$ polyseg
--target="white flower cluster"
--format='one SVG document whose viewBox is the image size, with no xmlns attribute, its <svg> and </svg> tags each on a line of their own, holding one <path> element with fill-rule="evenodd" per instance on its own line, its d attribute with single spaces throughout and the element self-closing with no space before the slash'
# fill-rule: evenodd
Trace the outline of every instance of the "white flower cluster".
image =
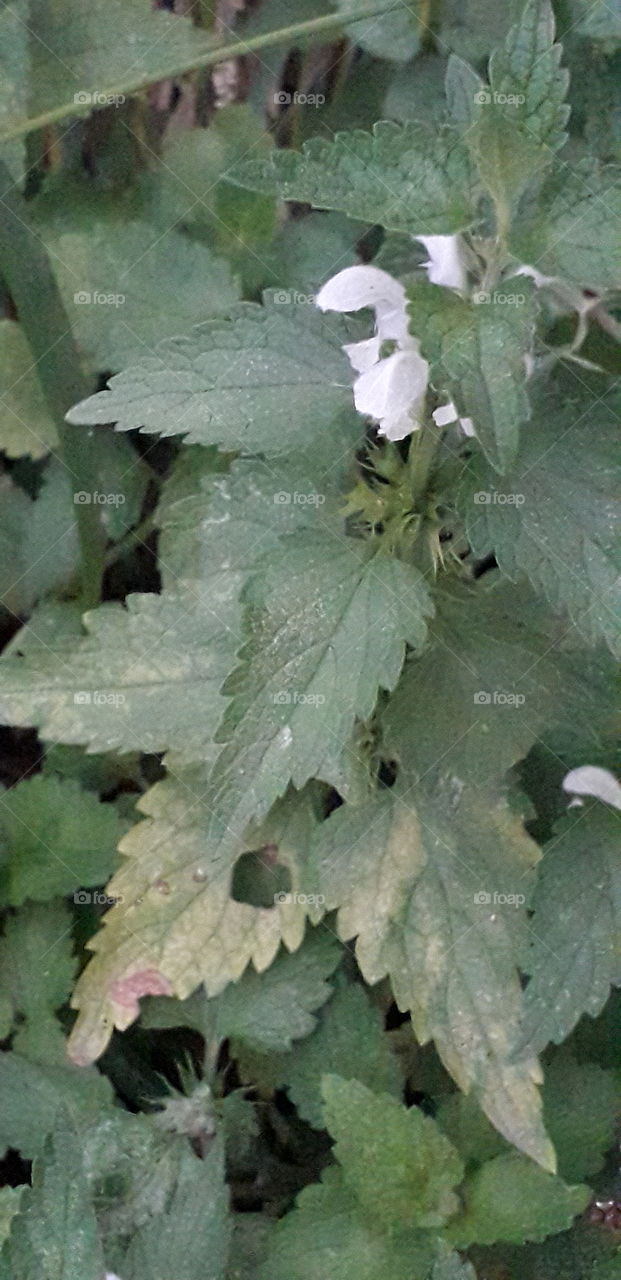
<svg viewBox="0 0 621 1280">
<path fill-rule="evenodd" d="M 358 376 L 354 384 L 354 401 L 359 412 L 375 419 L 379 425 L 379 433 L 394 441 L 401 439 L 420 427 L 429 375 L 429 363 L 421 356 L 418 340 L 409 333 L 405 290 L 401 283 L 377 267 L 361 265 L 346 268 L 326 283 L 316 297 L 316 304 L 323 311 L 351 312 L 367 307 L 374 309 L 376 322 L 374 337 L 358 343 L 346 345 L 344 349 Z M 425 265 L 431 283 L 462 292 L 466 286 L 466 271 L 462 260 L 458 235 L 417 236 L 430 256 Z M 433 416 L 439 427 L 457 421 L 458 413 L 453 404 L 448 403 L 436 410 Z M 475 434 L 471 419 L 460 419 L 461 426 L 466 434 Z M 396 345 L 390 354 L 382 355 L 382 345 L 388 341 Z"/>
</svg>

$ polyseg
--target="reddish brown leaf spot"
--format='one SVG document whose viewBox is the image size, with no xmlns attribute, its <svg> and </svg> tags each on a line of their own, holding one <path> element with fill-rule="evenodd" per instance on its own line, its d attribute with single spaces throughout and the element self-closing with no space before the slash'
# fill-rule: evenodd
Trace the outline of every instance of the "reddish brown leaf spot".
<svg viewBox="0 0 621 1280">
<path fill-rule="evenodd" d="M 172 987 L 166 978 L 157 969 L 146 969 L 134 973 L 125 978 L 117 980 L 111 983 L 109 991 L 110 997 L 113 1002 L 132 1011 L 134 1017 L 138 1017 L 139 1011 L 138 1000 L 145 995 L 165 995 L 169 996 L 173 994 Z"/>
</svg>

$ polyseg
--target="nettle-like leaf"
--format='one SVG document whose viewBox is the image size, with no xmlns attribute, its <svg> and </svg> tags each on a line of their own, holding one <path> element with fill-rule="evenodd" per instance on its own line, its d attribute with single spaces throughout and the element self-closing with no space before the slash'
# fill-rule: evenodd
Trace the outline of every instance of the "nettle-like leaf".
<svg viewBox="0 0 621 1280">
<path fill-rule="evenodd" d="M 91 1062 L 103 1051 L 114 1026 L 124 1030 L 138 1015 L 141 995 L 176 995 L 184 1000 L 202 981 L 209 996 L 218 995 L 230 982 L 238 979 L 251 961 L 260 973 L 272 963 L 282 940 L 290 952 L 300 947 L 304 934 L 307 904 L 295 896 L 301 889 L 301 869 L 317 818 L 311 796 L 292 793 L 270 816 L 264 826 L 235 841 L 227 830 L 219 843 L 211 835 L 212 814 L 206 799 L 206 774 L 198 768 L 179 772 L 154 786 L 138 804 L 150 817 L 130 830 L 119 846 L 128 860 L 107 887 L 109 895 L 119 900 L 105 918 L 103 930 L 89 945 L 96 953 L 78 982 L 72 1002 L 82 1011 L 70 1038 L 70 1054 L 76 1062 Z M 231 895 L 234 867 L 243 854 L 257 850 L 255 866 L 266 864 L 268 906 L 257 906 Z M 287 877 L 291 887 L 284 902 L 278 871 Z"/>
<path fill-rule="evenodd" d="M 326 1126 L 335 1140 L 334 1154 L 343 1171 L 344 1182 L 354 1196 L 364 1215 L 389 1232 L 421 1227 L 440 1228 L 455 1212 L 459 1203 L 453 1190 L 463 1179 L 463 1165 L 456 1151 L 432 1118 L 415 1106 L 407 1109 L 392 1096 L 378 1095 L 357 1080 L 326 1074 L 322 1086 Z"/>
<path fill-rule="evenodd" d="M 354 131 L 337 134 L 332 141 L 316 138 L 306 143 L 301 153 L 283 149 L 275 150 L 266 158 L 247 160 L 236 167 L 229 176 L 240 184 L 262 192 L 278 192 L 284 200 L 304 201 L 319 208 L 338 210 L 353 218 L 382 225 L 390 230 L 410 232 L 414 234 L 448 233 L 468 226 L 474 215 L 471 195 L 474 179 L 467 150 L 453 132 L 428 129 L 415 122 L 402 126 L 383 121 L 374 125 L 373 132 Z"/>
<path fill-rule="evenodd" d="M 149 82 L 159 80 L 185 66 L 189 67 L 215 44 L 213 38 L 194 26 L 189 18 L 180 18 L 145 7 L 141 0 L 98 0 L 86 9 L 78 0 L 71 0 L 60 8 L 31 1 L 10 0 L 4 20 L 1 70 L 26 86 L 27 92 L 16 99 L 12 112 L 3 113 L 2 134 L 13 135 L 35 129 L 38 116 L 53 112 L 56 117 L 88 113 L 93 106 L 118 105 L 126 100 L 123 95 Z"/>
<path fill-rule="evenodd" d="M 594 1062 L 577 1062 L 564 1049 L 546 1065 L 543 1090 L 545 1123 L 556 1150 L 560 1175 L 568 1182 L 575 1182 L 598 1173 L 604 1164 L 607 1152 L 613 1148 L 618 1116 L 621 1112 L 621 1082 L 615 1072 L 604 1070 Z"/>
<path fill-rule="evenodd" d="M 524 217 L 514 223 L 511 236 L 511 249 L 523 261 L 536 261 L 537 269 L 546 275 L 563 278 L 581 287 L 606 293 L 621 287 L 621 247 L 617 233 L 621 209 L 621 179 L 618 167 L 599 165 L 587 159 L 571 166 L 558 162 L 554 173 L 541 190 L 537 203 L 525 210 Z"/>
<path fill-rule="evenodd" d="M 159 227 L 146 221 L 128 221 L 124 218 L 104 217 L 86 204 L 50 219 L 35 214 L 35 225 L 49 251 L 59 288 L 81 352 L 95 370 L 118 370 L 152 353 L 159 342 L 173 333 L 184 333 L 205 318 L 223 314 L 236 304 L 240 292 L 225 261 L 173 228 L 163 235 Z M 160 305 L 163 291 L 169 300 L 165 309 Z"/>
<path fill-rule="evenodd" d="M 0 1254 L 0 1277 L 4 1280 L 68 1280 L 101 1280 L 105 1273 L 104 1260 L 91 1198 L 83 1173 L 80 1141 L 67 1111 L 60 1109 L 53 1133 L 48 1140 L 42 1160 L 34 1165 L 32 1189 L 23 1192 L 19 1212 L 12 1220 L 10 1234 Z"/>
<path fill-rule="evenodd" d="M 529 1159 L 514 1152 L 495 1157 L 467 1177 L 461 1193 L 464 1201 L 463 1212 L 448 1225 L 448 1238 L 459 1247 L 464 1248 L 473 1243 L 490 1244 L 500 1241 L 522 1243 L 528 1240 L 541 1241 L 547 1236 L 568 1229 L 573 1220 L 587 1205 L 591 1197 L 591 1189 L 586 1186 L 567 1186 L 561 1179 L 546 1172 Z"/>
<path fill-rule="evenodd" d="M 285 1088 L 301 1116 L 317 1129 L 325 1127 L 321 1087 L 322 1076 L 327 1073 L 340 1075 L 347 1079 L 353 1078 L 377 1092 L 386 1093 L 400 1099 L 402 1092 L 402 1080 L 396 1056 L 392 1053 L 379 1011 L 374 1009 L 361 985 L 343 978 L 336 983 L 336 989 L 320 1012 L 316 1030 L 290 1052 L 260 1056 L 246 1049 L 247 1040 L 242 1044 L 236 1039 L 232 1049 L 244 1078 L 274 1089 Z M 304 955 L 305 943 L 298 955 Z M 263 980 L 268 982 L 271 969 Z"/>
<path fill-rule="evenodd" d="M 92 750 L 159 751 L 174 747 L 185 759 L 196 760 L 208 755 L 225 703 L 219 690 L 231 667 L 239 620 L 236 597 L 240 582 L 233 577 L 227 583 L 222 576 L 220 593 L 212 595 L 210 603 L 184 593 L 129 595 L 124 606 L 108 604 L 84 616 L 89 634 L 78 643 L 63 637 L 55 649 L 36 650 L 4 659 L 0 672 L 0 702 L 5 719 L 14 724 L 36 724 L 45 738 L 72 744 L 88 744 Z"/>
<path fill-rule="evenodd" d="M 113 1108 L 113 1093 L 109 1080 L 94 1068 L 85 1070 L 65 1061 L 40 1063 L 17 1052 L 0 1052 L 0 1095 L 1 1103 L 0 1148 L 4 1155 L 9 1147 L 21 1152 L 23 1160 L 33 1159 L 41 1154 L 46 1137 L 52 1130 L 60 1109 L 68 1110 L 76 1127 L 84 1134 L 91 1128 L 94 1113 L 105 1113 Z"/>
<path fill-rule="evenodd" d="M 237 983 L 230 983 L 220 995 L 209 1000 L 202 989 L 183 1002 L 169 997 L 148 997 L 142 1007 L 142 1025 L 153 1028 L 187 1025 L 196 1028 L 211 1042 L 219 1042 L 231 1037 L 252 1051 L 276 1053 L 291 1049 L 293 1042 L 310 1035 L 317 1026 L 319 1009 L 333 994 L 333 986 L 327 981 L 341 961 L 342 949 L 331 933 L 320 927 L 308 935 L 299 949 L 292 954 L 282 949 L 265 973 L 259 974 L 252 968 L 247 969 Z"/>
<path fill-rule="evenodd" d="M 549 0 L 527 0 L 521 19 L 508 33 L 504 46 L 493 51 L 489 66 L 489 80 L 494 99 L 515 131 L 535 141 L 551 153 L 562 146 L 567 138 L 565 129 L 569 116 L 569 107 L 564 104 L 569 81 L 569 72 L 561 67 L 562 45 L 554 43 L 555 23 L 553 7 Z"/>
<path fill-rule="evenodd" d="M 376 1280 L 379 1275 L 385 1280 L 402 1280 L 405 1275 L 428 1276 L 440 1251 L 446 1252 L 446 1248 L 431 1231 L 403 1230 L 389 1235 L 375 1227 L 361 1211 L 355 1197 L 346 1185 L 338 1168 L 329 1167 L 323 1171 L 320 1183 L 307 1186 L 298 1197 L 295 1208 L 278 1223 L 268 1238 L 267 1258 L 259 1274 L 261 1280 L 325 1280 L 326 1274 L 338 1276 L 338 1280 Z"/>
<path fill-rule="evenodd" d="M 389 974 L 400 1009 L 410 1009 L 417 1038 L 423 1042 L 433 1037 L 443 1060 L 463 1090 L 474 1088 L 487 1115 L 509 1140 L 548 1167 L 554 1167 L 554 1156 L 540 1117 L 541 1104 L 535 1084 L 540 1077 L 534 1057 L 513 1063 L 511 1056 L 522 1013 L 522 999 L 517 967 L 524 924 L 523 911 L 538 850 L 527 836 L 518 817 L 501 802 L 464 786 L 458 777 L 449 778 L 430 794 L 419 786 L 377 797 L 362 805 L 344 805 L 317 829 L 308 876 L 325 898 L 326 909 L 339 908 L 338 931 L 344 941 L 357 936 L 356 955 L 366 981 L 373 984 Z"/>
<path fill-rule="evenodd" d="M 224 1179 L 224 1143 L 219 1136 L 201 1161 L 188 1148 L 182 1153 L 176 1186 L 165 1212 L 140 1228 L 133 1237 L 123 1265 L 124 1280 L 158 1280 L 166 1275 L 180 1280 L 224 1280 L 229 1249 L 232 1224 L 228 1205 L 229 1195 Z"/>
<path fill-rule="evenodd" d="M 440 391 L 447 392 L 462 416 L 471 418 L 476 425 L 477 437 L 491 465 L 501 473 L 507 471 L 514 461 L 520 438 L 520 428 L 531 415 L 526 388 L 526 357 L 532 348 L 534 317 L 534 292 L 531 281 L 521 276 L 504 281 L 493 293 L 482 291 L 474 295 L 474 306 L 450 290 L 423 283 L 417 284 L 409 290 L 410 329 L 419 337 L 422 353 L 430 362 L 432 383 Z"/>
<path fill-rule="evenodd" d="M 66 467 L 55 457 L 49 461 L 43 476 L 40 493 L 35 501 L 6 474 L 0 478 L 1 503 L 0 508 L 0 546 L 2 550 L 2 571 L 0 579 L 0 599 L 2 606 L 16 616 L 27 613 L 43 595 L 54 590 L 61 590 L 69 584 L 78 567 L 78 541 L 72 499 L 71 477 Z"/>
<path fill-rule="evenodd" d="M 476 586 L 455 581 L 436 591 L 432 641 L 422 653 L 410 656 L 394 695 L 383 714 L 385 746 L 410 776 L 429 776 L 439 771 L 452 774 L 460 782 L 482 790 L 497 791 L 508 769 L 525 756 L 544 730 L 556 724 L 582 725 L 589 733 L 592 720 L 603 713 L 582 655 L 573 661 L 559 651 L 556 634 L 550 630 L 537 600 L 526 586 L 515 588 L 498 581 L 488 590 L 484 579 Z"/>
<path fill-rule="evenodd" d="M 13 1038 L 13 1049 L 42 1061 L 66 1063 L 64 1038 L 55 1013 L 69 998 L 77 967 L 77 960 L 73 953 L 72 918 L 64 903 L 58 901 L 44 904 L 30 903 L 7 920 L 4 936 L 0 940 L 0 969 L 4 989 L 20 1022 Z"/>
<path fill-rule="evenodd" d="M 621 507 L 618 502 L 618 416 L 614 400 L 599 399 L 595 404 L 587 398 L 557 407 L 552 399 L 540 405 L 523 436 L 519 453 L 511 471 L 500 481 L 475 453 L 469 460 L 458 499 L 470 543 L 478 557 L 493 552 L 501 571 L 516 582 L 525 572 L 536 590 L 543 591 L 553 609 L 565 609 L 575 629 L 590 643 L 604 638 L 614 652 L 620 652 L 621 612 L 619 539 L 621 532 Z"/>
<path fill-rule="evenodd" d="M 0 794 L 0 895 L 9 905 L 16 906 L 28 899 L 45 901 L 55 895 L 66 894 L 82 886 L 95 886 L 107 880 L 116 862 L 115 850 L 122 831 L 118 813 L 112 804 L 102 804 L 95 795 L 83 790 L 77 782 L 52 776 L 37 775 Z"/>
<path fill-rule="evenodd" d="M 298 789 L 313 776 L 337 785 L 346 783 L 349 769 L 350 738 L 356 717 L 364 720 L 372 714 L 379 689 L 394 689 L 403 663 L 406 643 L 422 646 L 433 607 L 427 585 L 417 569 L 354 540 L 304 533 L 285 538 L 261 575 L 254 581 L 249 600 L 249 639 L 242 652 L 242 663 L 225 688 L 233 696 L 219 736 L 227 741 L 211 776 L 208 800 L 221 824 L 240 832 L 255 815 L 263 815 L 291 780 Z"/>
<path fill-rule="evenodd" d="M 0 323 L 0 448 L 10 457 L 29 455 L 35 458 L 41 457 L 58 447 L 57 431 L 45 402 L 27 340 L 20 325 L 11 320 L 3 319 Z"/>
<path fill-rule="evenodd" d="M 67 417 L 71 423 L 91 425 L 115 422 L 118 430 L 136 429 L 165 436 L 183 435 L 186 443 L 217 444 L 226 450 L 259 451 L 273 456 L 307 448 L 311 437 L 317 446 L 322 432 L 328 433 L 337 414 L 351 403 L 350 367 L 340 345 L 353 335 L 349 323 L 333 316 L 326 320 L 311 303 L 281 303 L 277 293 L 266 297 L 265 306 L 243 302 L 225 319 L 211 321 L 196 327 L 189 337 L 169 339 L 131 368 L 111 379 L 110 387 L 73 407 Z"/>
<path fill-rule="evenodd" d="M 551 1040 L 561 1042 L 584 1012 L 596 1016 L 607 999 L 611 984 L 621 982 L 619 959 L 619 939 L 621 932 L 621 870 L 619 866 L 619 822 L 615 811 L 596 801 L 572 812 L 561 823 L 543 858 L 533 904 L 530 945 L 524 964 L 531 976 L 525 995 L 525 1012 L 521 1041 L 525 1052 L 539 1051 Z"/>
</svg>

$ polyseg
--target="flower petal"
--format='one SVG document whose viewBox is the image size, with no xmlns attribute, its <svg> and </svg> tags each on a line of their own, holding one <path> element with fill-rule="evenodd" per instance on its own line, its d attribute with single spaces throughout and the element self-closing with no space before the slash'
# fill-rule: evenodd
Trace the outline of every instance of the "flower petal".
<svg viewBox="0 0 621 1280">
<path fill-rule="evenodd" d="M 379 361 L 380 356 L 381 340 L 379 335 L 370 339 L 353 344 L 347 344 L 342 347 L 347 355 L 354 370 L 359 373 L 365 372 Z"/>
<path fill-rule="evenodd" d="M 565 791 L 574 794 L 591 795 L 621 810 L 621 786 L 610 771 L 596 766 L 587 765 L 571 770 L 563 779 L 562 786 Z"/>
<path fill-rule="evenodd" d="M 459 416 L 456 408 L 451 401 L 448 404 L 441 406 L 434 410 L 432 416 L 437 426 L 442 427 L 457 421 Z"/>
<path fill-rule="evenodd" d="M 414 238 L 419 240 L 427 250 L 429 257 L 428 261 L 423 264 L 427 270 L 429 279 L 431 283 L 462 291 L 466 288 L 467 276 L 464 264 L 461 257 L 461 244 L 460 237 L 456 235 L 420 235 Z"/>
<path fill-rule="evenodd" d="M 342 312 L 356 311 L 364 307 L 369 307 L 381 312 L 405 310 L 405 291 L 402 285 L 386 272 L 376 267 L 367 265 L 356 265 L 343 270 L 329 280 L 320 290 L 315 300 L 316 304 L 322 311 L 331 310 Z"/>
<path fill-rule="evenodd" d="M 428 362 L 412 350 L 395 352 L 362 374 L 354 383 L 354 399 L 357 410 L 378 420 L 389 417 L 399 417 L 407 412 L 411 407 L 426 391 L 429 369 Z"/>
</svg>

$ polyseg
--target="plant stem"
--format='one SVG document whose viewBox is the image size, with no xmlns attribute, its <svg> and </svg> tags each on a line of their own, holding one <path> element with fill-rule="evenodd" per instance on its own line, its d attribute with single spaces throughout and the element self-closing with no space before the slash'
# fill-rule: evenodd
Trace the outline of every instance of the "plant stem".
<svg viewBox="0 0 621 1280">
<path fill-rule="evenodd" d="M 303 37 L 321 34 L 344 27 L 344 15 L 336 12 L 315 18 L 291 24 L 274 31 L 263 33 L 245 40 L 240 36 L 230 43 L 214 44 L 202 54 L 195 54 L 173 67 L 166 68 L 162 75 L 155 78 L 174 78 L 193 70 L 214 66 L 223 61 L 255 52 L 282 43 L 292 43 Z M 0 143 L 58 121 L 69 115 L 79 116 L 88 113 L 80 109 L 72 100 L 35 116 L 17 123 L 0 133 Z M 136 75 L 131 79 L 112 85 L 94 85 L 93 88 L 113 97 L 129 96 L 147 88 L 153 81 L 154 77 Z M 386 14 L 399 7 L 402 0 L 397 0 L 389 9 L 383 4 L 372 5 L 356 14 L 356 21 Z"/>
<path fill-rule="evenodd" d="M 9 169 L 0 161 L 0 241 L 0 273 L 11 296 L 28 342 L 44 395 L 59 436 L 64 463 L 71 477 L 74 492 L 84 491 L 92 494 L 96 487 L 97 473 L 89 433 L 85 430 L 65 423 L 65 412 L 88 393 L 70 323 L 59 294 L 47 253 L 39 237 L 29 224 L 26 203 L 17 191 Z M 73 508 L 81 551 L 81 570 L 82 604 L 86 610 L 99 602 L 104 561 L 105 536 L 98 507 L 92 503 L 78 503 Z"/>
</svg>

